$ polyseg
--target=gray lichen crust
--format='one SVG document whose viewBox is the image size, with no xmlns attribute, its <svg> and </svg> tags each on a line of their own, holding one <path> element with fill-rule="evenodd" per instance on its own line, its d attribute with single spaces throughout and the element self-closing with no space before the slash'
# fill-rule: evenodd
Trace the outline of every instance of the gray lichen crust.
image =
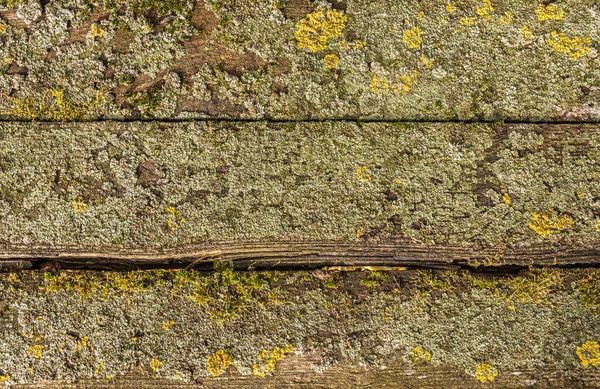
<svg viewBox="0 0 600 389">
<path fill-rule="evenodd" d="M 517 278 L 476 278 L 466 273 L 444 272 L 270 272 L 238 273 L 222 263 L 217 272 L 203 274 L 192 271 L 113 273 L 80 273 L 1 275 L 0 283 L 0 377 L 9 384 L 61 380 L 72 381 L 88 377 L 110 379 L 136 366 L 152 376 L 188 381 L 234 369 L 243 374 L 271 375 L 277 362 L 292 353 L 321 355 L 314 369 L 320 371 L 340 362 L 356 365 L 381 365 L 392 358 L 399 358 L 409 366 L 421 365 L 446 366 L 461 370 L 482 382 L 518 369 L 560 369 L 575 377 L 600 364 L 600 317 L 597 312 L 600 273 L 593 270 L 577 271 L 539 270 Z"/>
<path fill-rule="evenodd" d="M 0 241 L 5 245 L 52 245 L 145 248 L 157 248 L 197 243 L 251 239 L 342 239 L 348 241 L 371 241 L 398 235 L 416 242 L 502 248 L 507 245 L 566 242 L 596 242 L 600 234 L 599 134 L 597 125 L 535 125 L 402 123 L 398 124 L 339 122 L 307 123 L 250 123 L 234 122 L 142 123 L 104 122 L 100 123 L 58 124 L 1 123 L 0 135 Z"/>
<path fill-rule="evenodd" d="M 0 115 L 5 118 L 69 121 L 109 118 L 190 118 L 309 119 L 361 118 L 395 120 L 446 120 L 450 119 L 598 121 L 600 115 L 599 2 L 590 0 L 563 0 L 551 3 L 516 0 L 446 1 L 403 1 L 397 2 L 352 0 L 331 4 L 322 0 L 188 1 L 31 0 L 3 0 L 0 11 Z"/>
</svg>

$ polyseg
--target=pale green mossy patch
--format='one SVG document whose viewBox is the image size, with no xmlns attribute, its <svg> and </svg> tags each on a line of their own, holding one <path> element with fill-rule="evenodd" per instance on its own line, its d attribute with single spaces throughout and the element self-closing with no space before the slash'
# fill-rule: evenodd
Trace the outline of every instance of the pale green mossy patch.
<svg viewBox="0 0 600 389">
<path fill-rule="evenodd" d="M 206 307 L 207 314 L 218 323 L 238 319 L 249 306 L 256 305 L 264 305 L 275 300 L 277 295 L 277 290 L 268 290 L 269 279 L 260 273 L 250 272 L 249 273 L 234 271 L 232 262 L 215 262 L 214 273 L 208 277 L 197 272 L 191 272 L 181 271 L 177 272 L 174 282 L 174 293 L 181 294 L 191 299 L 198 304 Z"/>
<path fill-rule="evenodd" d="M 82 124 L 0 124 L 0 241 L 5 244 L 47 244 L 153 248 L 238 239 L 339 239 L 356 242 L 378 241 L 401 234 L 415 242 L 497 248 L 499 255 L 489 261 L 499 263 L 506 245 L 571 242 L 594 242 L 600 237 L 597 226 L 600 160 L 596 146 L 600 144 L 598 125 L 533 125 L 409 123 L 397 124 L 341 122 L 307 123 L 241 123 L 213 122 L 167 123 L 126 123 L 107 122 Z M 534 215 L 550 212 L 570 221 L 542 236 L 531 227 Z M 80 201 L 86 205 L 74 209 L 73 203 Z"/>
<path fill-rule="evenodd" d="M 466 273 L 382 271 L 377 279 L 387 278 L 375 288 L 363 284 L 374 275 L 366 272 L 343 272 L 344 283 L 333 289 L 323 284 L 323 273 L 264 272 L 252 273 L 234 271 L 229 264 L 217 263 L 217 273 L 203 273 L 185 270 L 87 273 L 63 272 L 55 275 L 34 273 L 0 275 L 0 374 L 8 384 L 38 382 L 56 379 L 72 381 L 87 377 L 106 378 L 125 373 L 139 362 L 150 375 L 188 381 L 234 369 L 244 374 L 267 375 L 277 369 L 277 361 L 292 353 L 319 353 L 322 357 L 314 368 L 323 370 L 337 363 L 377 366 L 397 357 L 409 366 L 416 362 L 464 370 L 476 380 L 481 364 L 488 364 L 501 374 L 512 370 L 545 368 L 566 369 L 573 377 L 583 372 L 585 361 L 591 369 L 596 358 L 590 351 L 600 336 L 600 317 L 597 310 L 587 308 L 588 293 L 579 286 L 598 278 L 596 273 L 585 270 L 532 270 L 528 276 L 507 278 L 481 278 Z M 260 301 L 266 295 L 277 295 L 276 299 Z M 413 291 L 427 289 L 428 293 L 418 295 Z M 234 311 L 222 310 L 228 304 Z"/>
</svg>

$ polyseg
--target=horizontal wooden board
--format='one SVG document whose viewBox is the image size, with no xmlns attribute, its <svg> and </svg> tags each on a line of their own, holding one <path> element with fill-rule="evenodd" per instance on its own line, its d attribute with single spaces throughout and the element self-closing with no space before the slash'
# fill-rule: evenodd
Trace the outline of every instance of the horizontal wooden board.
<svg viewBox="0 0 600 389">
<path fill-rule="evenodd" d="M 488 264 L 526 265 L 530 263 L 588 264 L 597 262 L 600 236 L 600 136 L 597 125 L 530 125 L 508 124 L 307 122 L 285 123 L 199 122 L 177 123 L 110 122 L 70 124 L 0 123 L 0 256 L 7 266 L 38 266 L 32 263 L 55 259 L 68 267 L 101 266 L 194 266 L 203 261 L 217 258 L 238 260 L 241 266 L 273 266 L 361 264 L 365 265 L 458 266 Z"/>
<path fill-rule="evenodd" d="M 597 1 L 566 0 L 559 3 L 516 0 L 447 1 L 383 0 L 312 1 L 304 0 L 179 1 L 167 3 L 135 0 L 119 1 L 18 0 L 1 2 L 0 11 L 0 118 L 68 121 L 135 118 L 229 118 L 285 120 L 324 119 L 432 120 L 597 121 L 600 117 L 599 5 Z"/>
<path fill-rule="evenodd" d="M 377 387 L 428 388 L 596 388 L 599 384 L 597 349 L 600 338 L 599 296 L 600 272 L 596 269 L 533 269 L 515 277 L 494 277 L 453 270 L 435 271 L 398 270 L 382 271 L 345 271 L 341 268 L 298 272 L 269 271 L 239 272 L 220 262 L 214 272 L 178 271 L 89 272 L 67 271 L 30 272 L 0 274 L 0 378 L 17 388 L 192 388 L 314 387 L 321 388 Z"/>
<path fill-rule="evenodd" d="M 143 389 L 166 388 L 187 389 L 196 388 L 200 389 L 241 388 L 315 388 L 319 389 L 400 387 L 404 389 L 438 389 L 442 387 L 449 389 L 503 388 L 505 389 L 528 388 L 569 389 L 595 389 L 600 387 L 600 375 L 594 370 L 576 374 L 559 370 L 515 371 L 507 372 L 493 382 L 479 383 L 461 372 L 449 369 L 426 367 L 409 368 L 393 365 L 382 368 L 364 369 L 347 366 L 339 366 L 323 373 L 318 373 L 310 368 L 310 358 L 290 358 L 289 361 L 284 361 L 276 376 L 263 378 L 234 375 L 215 378 L 205 378 L 193 384 L 185 384 L 170 380 L 162 380 L 141 375 L 134 375 L 119 377 L 112 380 L 85 380 L 72 384 L 53 382 L 51 388 L 62 389 Z M 44 389 L 50 387 L 46 384 L 13 385 L 14 389 Z"/>
</svg>

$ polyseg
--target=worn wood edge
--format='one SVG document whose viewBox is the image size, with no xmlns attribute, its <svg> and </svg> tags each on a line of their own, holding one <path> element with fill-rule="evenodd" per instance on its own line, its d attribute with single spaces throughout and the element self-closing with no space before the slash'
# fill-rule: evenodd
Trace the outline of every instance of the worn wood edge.
<svg viewBox="0 0 600 389">
<path fill-rule="evenodd" d="M 51 260 L 66 269 L 88 269 L 101 270 L 161 267 L 169 268 L 196 267 L 200 268 L 217 260 L 233 261 L 237 268 L 253 269 L 268 268 L 314 268 L 326 266 L 407 266 L 417 268 L 489 268 L 543 266 L 592 266 L 600 264 L 600 240 L 567 244 L 540 244 L 527 247 L 471 248 L 454 245 L 425 245 L 402 240 L 367 243 L 338 240 L 275 240 L 232 241 L 218 242 L 201 245 L 188 245 L 162 249 L 124 248 L 107 246 L 101 247 L 53 246 L 6 246 L 0 250 L 0 269 L 35 268 Z"/>
<path fill-rule="evenodd" d="M 594 368 L 588 369 L 567 370 L 551 368 L 501 371 L 493 381 L 479 382 L 472 376 L 453 367 L 432 365 L 427 363 L 408 364 L 399 360 L 391 360 L 378 366 L 362 367 L 350 364 L 340 364 L 322 372 L 313 370 L 312 363 L 319 356 L 311 355 L 295 355 L 278 362 L 276 371 L 271 376 L 261 377 L 239 374 L 234 368 L 230 368 L 220 376 L 202 378 L 193 383 L 184 383 L 174 379 L 167 379 L 139 372 L 135 372 L 110 379 L 83 379 L 75 383 L 53 381 L 10 386 L 14 389 L 43 389 L 47 388 L 66 389 L 105 389 L 121 388 L 125 389 L 180 388 L 293 388 L 370 388 L 391 387 L 407 389 L 469 388 L 544 388 L 587 389 L 600 388 L 600 371 Z"/>
</svg>

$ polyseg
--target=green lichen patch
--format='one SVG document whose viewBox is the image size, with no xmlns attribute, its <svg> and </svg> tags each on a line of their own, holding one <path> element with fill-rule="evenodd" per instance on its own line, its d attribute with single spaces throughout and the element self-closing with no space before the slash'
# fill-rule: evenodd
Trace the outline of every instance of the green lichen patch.
<svg viewBox="0 0 600 389">
<path fill-rule="evenodd" d="M 194 271 L 178 271 L 175 276 L 174 285 L 174 293 L 183 294 L 198 304 L 205 307 L 208 315 L 217 322 L 221 323 L 227 321 L 238 319 L 247 308 L 252 305 L 266 305 L 276 297 L 277 293 L 276 289 L 271 290 L 267 287 L 269 283 L 267 278 L 259 273 L 247 273 L 234 271 L 232 262 L 217 261 L 214 265 L 215 272 L 210 276 L 206 276 Z"/>
</svg>

